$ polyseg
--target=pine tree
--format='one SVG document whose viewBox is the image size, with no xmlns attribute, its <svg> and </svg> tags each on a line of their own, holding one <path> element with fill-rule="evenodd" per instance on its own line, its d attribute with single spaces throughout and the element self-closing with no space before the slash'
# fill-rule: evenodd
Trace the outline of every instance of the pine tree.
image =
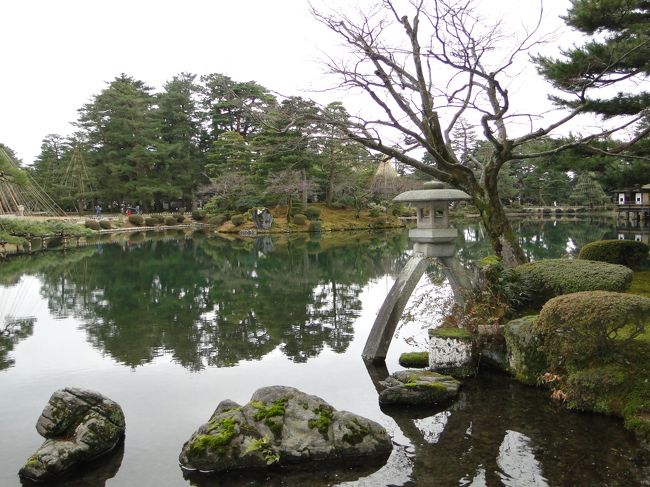
<svg viewBox="0 0 650 487">
<path fill-rule="evenodd" d="M 581 32 L 595 37 L 582 46 L 563 51 L 564 60 L 538 56 L 539 71 L 558 88 L 571 96 L 567 98 L 556 97 L 555 101 L 562 105 L 574 107 L 586 102 L 587 110 L 607 117 L 638 114 L 650 106 L 650 93 L 640 90 L 627 93 L 620 92 L 610 97 L 587 97 L 587 92 L 616 85 L 625 80 L 641 80 L 650 75 L 650 2 L 646 0 L 572 0 L 572 6 L 565 18 L 567 24 Z"/>
</svg>

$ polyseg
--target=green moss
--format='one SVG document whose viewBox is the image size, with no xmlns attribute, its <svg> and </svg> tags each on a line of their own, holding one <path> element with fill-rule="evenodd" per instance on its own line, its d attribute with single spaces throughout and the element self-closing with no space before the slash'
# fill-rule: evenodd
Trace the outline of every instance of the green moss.
<svg viewBox="0 0 650 487">
<path fill-rule="evenodd" d="M 268 407 L 263 403 L 259 401 L 252 401 L 251 404 L 257 411 L 253 417 L 255 421 L 263 421 L 266 426 L 277 436 L 281 434 L 283 425 L 281 421 L 279 422 L 273 419 L 275 418 L 284 416 L 286 404 L 288 400 L 287 398 L 282 398 L 275 401 Z"/>
<path fill-rule="evenodd" d="M 353 445 L 360 444 L 369 433 L 369 429 L 361 424 L 358 419 L 355 418 L 346 424 L 348 431 L 343 437 L 343 441 Z"/>
<path fill-rule="evenodd" d="M 266 436 L 253 440 L 249 445 L 243 455 L 249 454 L 255 452 L 260 452 L 265 460 L 267 465 L 271 465 L 279 462 L 280 456 L 278 452 L 274 449 L 270 439 Z"/>
<path fill-rule="evenodd" d="M 634 272 L 632 280 L 630 287 L 627 292 L 630 293 L 650 297 L 650 271 L 644 271 L 640 272 Z"/>
<path fill-rule="evenodd" d="M 310 419 L 308 422 L 308 427 L 312 429 L 315 428 L 322 434 L 325 439 L 329 438 L 328 437 L 329 428 L 332 422 L 332 409 L 324 406 L 320 406 L 319 408 L 312 412 L 317 415 L 317 418 Z"/>
<path fill-rule="evenodd" d="M 25 468 L 32 469 L 38 468 L 41 464 L 41 463 L 36 456 L 32 455 L 27 461 L 25 465 Z"/>
<path fill-rule="evenodd" d="M 411 368 L 425 368 L 429 366 L 429 356 L 428 352 L 411 352 L 401 354 L 399 358 L 399 364 L 404 367 Z"/>
<path fill-rule="evenodd" d="M 527 281 L 531 289 L 530 297 L 532 305 L 541 306 L 548 300 L 559 295 L 584 291 L 592 291 L 599 290 L 621 292 L 625 291 L 630 285 L 632 277 L 632 271 L 625 266 L 588 260 L 558 259 L 547 259 L 525 264 L 515 267 L 514 271 Z"/>
<path fill-rule="evenodd" d="M 403 385 L 408 388 L 419 389 L 430 389 L 440 391 L 447 391 L 447 387 L 443 384 L 439 382 L 408 382 Z"/>
<path fill-rule="evenodd" d="M 453 327 L 438 327 L 440 328 L 430 329 L 429 332 L 429 337 L 452 338 L 467 339 L 471 339 L 472 337 L 471 333 L 467 330 L 463 328 Z"/>
<path fill-rule="evenodd" d="M 220 419 L 216 419 L 209 422 L 209 428 L 206 434 L 197 435 L 192 441 L 189 447 L 190 453 L 196 456 L 203 455 L 208 451 L 223 453 L 225 448 L 237 434 L 236 427 L 237 423 L 232 416 Z"/>
<path fill-rule="evenodd" d="M 599 291 L 575 293 L 556 297 L 546 303 L 533 327 L 533 331 L 541 338 L 541 345 L 553 372 L 563 374 L 595 365 L 601 365 L 615 359 L 635 337 L 645 332 L 645 323 L 650 322 L 650 298 L 628 294 Z"/>
<path fill-rule="evenodd" d="M 254 419 L 257 421 L 261 421 L 267 419 L 278 416 L 283 416 L 285 412 L 286 403 L 288 402 L 288 398 L 282 398 L 275 401 L 268 407 L 263 403 L 259 401 L 252 401 L 251 404 L 257 411 L 254 415 Z"/>
<path fill-rule="evenodd" d="M 501 263 L 501 259 L 498 256 L 494 255 L 491 255 L 484 257 L 479 261 L 479 265 L 482 267 L 489 266 L 497 265 L 497 264 Z"/>
</svg>

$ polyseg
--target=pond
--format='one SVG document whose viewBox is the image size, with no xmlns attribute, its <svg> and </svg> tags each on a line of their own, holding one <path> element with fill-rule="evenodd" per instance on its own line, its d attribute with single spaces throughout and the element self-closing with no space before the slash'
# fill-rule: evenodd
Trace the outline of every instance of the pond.
<svg viewBox="0 0 650 487">
<path fill-rule="evenodd" d="M 405 232 L 368 233 L 352 232 L 310 237 L 233 240 L 179 231 L 133 236 L 118 243 L 103 243 L 64 253 L 50 252 L 0 263 L 0 486 L 19 486 L 18 469 L 43 441 L 33 427 L 53 390 L 69 386 L 84 387 L 99 391 L 119 403 L 126 414 L 127 430 L 124 445 L 98 464 L 61 484 L 70 486 L 289 485 L 543 486 L 548 485 L 647 485 L 650 473 L 635 439 L 613 418 L 567 412 L 549 402 L 541 391 L 516 384 L 503 375 L 487 373 L 466 383 L 459 400 L 447 409 L 423 411 L 380 410 L 375 382 L 389 371 L 398 370 L 398 354 L 424 344 L 422 322 L 403 323 L 391 345 L 385 370 L 365 367 L 360 355 L 379 306 L 411 252 Z M 181 446 L 224 398 L 245 404 L 258 387 L 277 384 L 291 386 L 323 398 L 338 409 L 345 409 L 378 421 L 387 428 L 394 442 L 394 451 L 384 466 L 359 465 L 318 471 L 282 470 L 260 476 L 240 475 L 185 479 L 177 461 Z M 613 224 L 604 220 L 518 222 L 516 226 L 528 255 L 534 259 L 570 254 L 589 240 L 615 236 Z M 455 258 L 459 269 L 489 252 L 478 227 L 460 224 Z M 423 280 L 419 295 L 450 296 L 450 288 L 445 269 L 434 264 Z M 425 304 L 434 323 L 441 316 L 434 300 Z"/>
</svg>

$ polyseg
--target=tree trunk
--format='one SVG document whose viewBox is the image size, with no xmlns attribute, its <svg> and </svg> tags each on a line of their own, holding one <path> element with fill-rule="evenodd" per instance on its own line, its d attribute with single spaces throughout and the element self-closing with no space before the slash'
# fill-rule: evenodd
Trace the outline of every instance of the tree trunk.
<svg viewBox="0 0 650 487">
<path fill-rule="evenodd" d="M 473 196 L 474 202 L 479 210 L 483 224 L 487 233 L 492 247 L 496 254 L 501 258 L 504 265 L 509 268 L 527 262 L 527 259 L 515 233 L 512 228 L 497 193 L 488 189 L 484 189 L 484 193 L 477 198 L 477 194 Z"/>
</svg>

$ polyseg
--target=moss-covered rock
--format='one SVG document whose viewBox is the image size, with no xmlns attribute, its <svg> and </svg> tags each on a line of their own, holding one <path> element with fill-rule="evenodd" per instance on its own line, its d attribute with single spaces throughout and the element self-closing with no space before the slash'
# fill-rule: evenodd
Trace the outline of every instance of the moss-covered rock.
<svg viewBox="0 0 650 487">
<path fill-rule="evenodd" d="M 546 358 L 540 349 L 541 343 L 541 337 L 536 334 L 533 328 L 537 316 L 528 316 L 522 318 L 510 321 L 504 327 L 504 336 L 506 344 L 506 370 L 512 374 L 518 381 L 531 385 L 535 385 L 539 383 L 539 379 L 547 371 L 547 363 Z"/>
<path fill-rule="evenodd" d="M 399 364 L 404 367 L 411 368 L 427 368 L 429 365 L 429 352 L 410 352 L 408 353 L 402 353 L 399 358 Z"/>
<path fill-rule="evenodd" d="M 636 268 L 647 261 L 650 248 L 645 243 L 632 240 L 599 240 L 587 244 L 582 247 L 577 258 L 581 259 L 599 261 L 623 265 L 632 268 Z"/>
<path fill-rule="evenodd" d="M 338 411 L 318 397 L 305 394 L 291 387 L 274 386 L 260 389 L 254 393 L 248 405 L 240 406 L 228 400 L 220 403 L 210 420 L 199 428 L 184 445 L 179 458 L 182 467 L 187 470 L 218 471 L 251 468 L 261 468 L 273 464 L 303 463 L 314 460 L 326 460 L 330 462 L 351 457 L 386 458 L 392 449 L 390 438 L 383 427 L 372 421 L 345 411 Z"/>
<path fill-rule="evenodd" d="M 36 428 L 39 434 L 47 439 L 36 452 L 26 462 L 19 472 L 19 476 L 35 480 L 44 480 L 56 477 L 83 463 L 88 462 L 111 451 L 124 435 L 125 427 L 124 413 L 117 403 L 96 392 L 75 388 L 68 388 L 54 392 L 37 422 Z"/>
<path fill-rule="evenodd" d="M 460 382 L 449 376 L 430 371 L 398 371 L 381 383 L 386 387 L 379 395 L 379 404 L 386 405 L 429 406 L 441 406 L 447 404 L 459 394 Z"/>
<path fill-rule="evenodd" d="M 632 270 L 624 266 L 588 260 L 558 259 L 546 259 L 525 264 L 515 267 L 514 271 L 527 282 L 531 290 L 529 294 L 532 305 L 540 307 L 548 300 L 559 295 L 583 291 L 594 291 L 598 290 L 620 292 L 625 291 L 630 285 L 632 278 Z"/>
</svg>

